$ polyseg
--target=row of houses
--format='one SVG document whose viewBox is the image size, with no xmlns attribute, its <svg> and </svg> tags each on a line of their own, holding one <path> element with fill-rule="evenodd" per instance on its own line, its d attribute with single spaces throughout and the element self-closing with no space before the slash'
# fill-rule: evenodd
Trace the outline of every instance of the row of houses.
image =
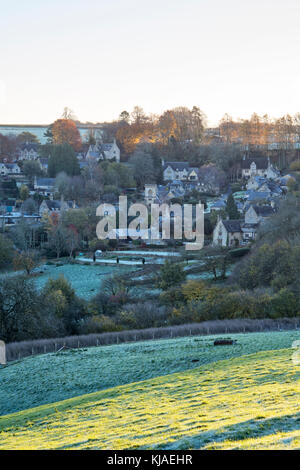
<svg viewBox="0 0 300 470">
<path fill-rule="evenodd" d="M 103 160 L 103 159 L 120 161 L 120 150 L 117 144 L 115 139 L 110 143 L 106 143 L 98 142 L 94 145 L 90 145 L 87 152 L 79 154 L 79 158 L 83 159 L 87 159 L 92 158 L 98 160 Z M 18 154 L 18 160 L 35 160 L 39 159 L 39 144 L 31 142 L 25 142 L 20 146 Z"/>
<path fill-rule="evenodd" d="M 242 178 L 247 179 L 254 176 L 263 177 L 269 179 L 277 179 L 280 175 L 279 171 L 271 162 L 269 157 L 260 157 L 246 158 L 245 155 L 241 163 L 241 174 Z M 181 181 L 198 181 L 201 179 L 199 169 L 195 167 L 191 167 L 188 162 L 183 162 L 179 161 L 175 162 L 170 161 L 164 162 L 163 160 L 163 177 L 164 181 L 180 180 Z"/>
<path fill-rule="evenodd" d="M 28 223 L 38 223 L 44 216 L 49 215 L 56 214 L 59 216 L 64 212 L 69 210 L 79 208 L 74 201 L 65 201 L 63 197 L 60 200 L 46 199 L 42 201 L 36 213 L 28 213 L 22 210 L 22 206 L 19 210 L 16 207 L 4 205 L 0 206 L 0 216 L 1 226 L 6 225 L 14 225 L 21 220 L 25 221 Z"/>
</svg>

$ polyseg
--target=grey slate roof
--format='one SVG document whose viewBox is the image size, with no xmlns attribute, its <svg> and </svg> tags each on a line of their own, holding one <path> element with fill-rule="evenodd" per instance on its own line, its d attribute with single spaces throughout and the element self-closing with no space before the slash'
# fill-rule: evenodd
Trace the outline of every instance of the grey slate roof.
<svg viewBox="0 0 300 470">
<path fill-rule="evenodd" d="M 54 186 L 54 183 L 55 179 L 53 178 L 37 178 L 37 180 L 36 184 L 38 187 L 41 186 Z"/>
<path fill-rule="evenodd" d="M 255 205 L 253 207 L 257 215 L 263 217 L 269 217 L 274 214 L 274 211 L 272 207 L 270 206 L 259 206 Z"/>
<path fill-rule="evenodd" d="M 178 170 L 183 171 L 184 169 L 188 170 L 190 169 L 189 164 L 188 162 L 165 162 L 164 167 L 163 165 L 163 170 L 164 170 L 169 166 L 174 170 Z"/>
<path fill-rule="evenodd" d="M 49 210 L 60 210 L 61 206 L 61 202 L 58 200 L 45 200 L 45 202 Z"/>
<path fill-rule="evenodd" d="M 256 191 L 247 191 L 246 194 L 248 194 L 247 202 L 252 201 L 268 199 L 269 198 L 269 194 L 268 192 Z"/>
<path fill-rule="evenodd" d="M 223 224 L 228 232 L 241 232 L 241 227 L 242 221 L 240 220 L 222 220 Z"/>
<path fill-rule="evenodd" d="M 30 142 L 26 142 L 22 144 L 21 144 L 20 148 L 22 151 L 26 150 L 28 151 L 33 150 L 37 152 L 39 147 L 39 145 L 38 143 Z"/>
<path fill-rule="evenodd" d="M 264 157 L 256 158 L 251 158 L 251 157 L 244 160 L 242 160 L 242 169 L 250 169 L 250 165 L 254 162 L 256 165 L 257 169 L 267 169 L 268 167 L 268 158 Z"/>
</svg>

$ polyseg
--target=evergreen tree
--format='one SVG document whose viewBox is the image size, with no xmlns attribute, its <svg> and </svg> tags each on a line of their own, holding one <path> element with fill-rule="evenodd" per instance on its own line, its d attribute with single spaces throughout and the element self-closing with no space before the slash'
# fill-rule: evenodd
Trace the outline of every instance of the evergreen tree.
<svg viewBox="0 0 300 470">
<path fill-rule="evenodd" d="M 50 177 L 56 177 L 56 175 L 64 171 L 67 175 L 72 176 L 80 174 L 80 169 L 77 158 L 75 152 L 72 147 L 68 144 L 64 144 L 62 145 L 54 145 L 51 147 L 50 156 L 48 164 L 48 173 Z"/>
<path fill-rule="evenodd" d="M 231 193 L 228 197 L 226 205 L 226 211 L 228 215 L 231 220 L 239 219 L 240 217 L 239 210 L 238 212 L 237 206 L 233 197 Z"/>
</svg>

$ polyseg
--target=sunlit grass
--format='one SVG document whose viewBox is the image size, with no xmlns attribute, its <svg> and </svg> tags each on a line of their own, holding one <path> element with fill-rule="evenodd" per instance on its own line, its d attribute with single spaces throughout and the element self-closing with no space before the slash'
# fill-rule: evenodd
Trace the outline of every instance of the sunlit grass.
<svg viewBox="0 0 300 470">
<path fill-rule="evenodd" d="M 218 336 L 208 336 L 190 337 L 122 344 L 85 349 L 79 349 L 25 358 L 10 364 L 5 368 L 0 369 L 0 415 L 11 413 L 43 404 L 54 402 L 113 387 L 199 367 L 205 364 L 267 350 L 282 349 L 291 347 L 293 341 L 300 338 L 300 331 L 289 331 L 285 332 L 274 332 L 224 335 L 229 336 L 237 341 L 236 345 L 230 346 L 213 347 L 213 341 Z"/>
<path fill-rule="evenodd" d="M 211 448 L 299 448 L 300 430 L 300 403 L 299 366 L 294 365 L 291 359 L 292 350 L 279 350 L 256 353 L 251 355 L 204 365 L 196 369 L 117 387 L 6 416 L 0 417 L 0 449 L 58 449 L 63 448 L 86 449 L 119 449 L 152 448 L 172 449 Z"/>
</svg>

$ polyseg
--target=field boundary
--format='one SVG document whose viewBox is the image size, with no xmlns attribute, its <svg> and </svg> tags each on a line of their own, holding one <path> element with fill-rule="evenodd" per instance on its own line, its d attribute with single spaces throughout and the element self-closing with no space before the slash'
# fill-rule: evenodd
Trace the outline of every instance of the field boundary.
<svg viewBox="0 0 300 470">
<path fill-rule="evenodd" d="M 93 347 L 134 342 L 152 340 L 167 339 L 180 337 L 222 334 L 273 331 L 296 330 L 300 327 L 300 318 L 283 318 L 275 320 L 269 319 L 242 319 L 222 320 L 206 321 L 206 322 L 145 329 L 110 332 L 96 334 L 82 335 L 17 342 L 6 344 L 6 357 L 8 362 L 18 360 L 30 356 L 49 353 L 55 353 L 65 349 L 71 349 Z"/>
</svg>

